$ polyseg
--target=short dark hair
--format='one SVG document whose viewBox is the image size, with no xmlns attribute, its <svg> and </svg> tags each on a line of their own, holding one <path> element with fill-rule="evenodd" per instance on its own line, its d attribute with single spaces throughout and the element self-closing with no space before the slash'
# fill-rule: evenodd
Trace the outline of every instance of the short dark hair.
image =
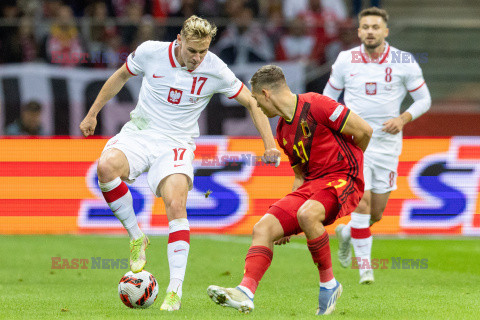
<svg viewBox="0 0 480 320">
<path fill-rule="evenodd" d="M 40 112 L 42 109 L 42 107 L 40 103 L 36 101 L 32 100 L 33 101 L 30 101 L 21 107 L 21 111 Z"/>
<path fill-rule="evenodd" d="M 266 65 L 257 70 L 258 71 L 254 74 L 249 82 L 252 87 L 252 91 L 258 92 L 259 91 L 266 86 L 272 89 L 279 88 L 281 86 L 286 85 L 286 80 L 284 74 L 282 70 L 279 66 L 273 65 Z"/>
<path fill-rule="evenodd" d="M 385 9 L 380 9 L 377 7 L 371 7 L 361 11 L 358 15 L 358 21 L 360 21 L 360 19 L 366 16 L 377 16 L 381 17 L 384 21 L 386 23 L 388 22 L 389 16 Z"/>
</svg>

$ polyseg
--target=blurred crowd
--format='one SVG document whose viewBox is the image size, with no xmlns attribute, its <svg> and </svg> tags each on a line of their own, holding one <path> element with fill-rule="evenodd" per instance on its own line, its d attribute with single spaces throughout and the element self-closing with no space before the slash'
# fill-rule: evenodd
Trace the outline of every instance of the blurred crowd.
<svg viewBox="0 0 480 320">
<path fill-rule="evenodd" d="M 76 66 L 100 68 L 117 67 L 123 63 L 127 55 L 141 43 L 147 40 L 173 41 L 180 30 L 183 20 L 193 14 L 208 18 L 217 24 L 219 31 L 210 48 L 228 64 L 239 64 L 248 62 L 301 61 L 310 64 L 319 65 L 335 59 L 339 52 L 358 45 L 356 30 L 355 12 L 348 12 L 344 0 L 105 0 L 1 0 L 0 5 L 0 63 L 10 63 L 42 61 L 67 66 Z M 356 10 L 356 0 L 349 6 Z"/>
</svg>

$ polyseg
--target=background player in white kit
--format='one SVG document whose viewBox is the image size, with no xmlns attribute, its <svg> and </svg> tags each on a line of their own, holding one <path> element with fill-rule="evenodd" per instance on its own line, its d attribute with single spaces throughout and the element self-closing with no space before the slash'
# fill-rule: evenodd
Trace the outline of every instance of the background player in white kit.
<svg viewBox="0 0 480 320">
<path fill-rule="evenodd" d="M 364 167 L 365 193 L 357 209 L 351 215 L 351 221 L 346 225 L 339 225 L 335 231 L 339 240 L 339 259 L 343 267 L 348 267 L 351 262 L 350 238 L 358 261 L 360 257 L 360 283 L 368 284 L 374 281 L 373 271 L 370 267 L 372 240 L 369 226 L 381 219 L 391 191 L 396 189 L 397 168 L 402 146 L 402 130 L 404 125 L 420 116 L 430 108 L 431 98 L 423 77 L 420 67 L 411 54 L 392 47 L 385 41 L 389 31 L 387 27 L 388 15 L 386 11 L 374 7 L 360 11 L 358 35 L 363 45 L 340 53 L 332 68 L 331 76 L 324 90 L 323 94 L 337 100 L 343 89 L 345 105 L 368 122 L 374 131 L 369 145 L 364 155 Z M 414 102 L 404 113 L 400 114 L 400 106 L 408 90 Z"/>
<path fill-rule="evenodd" d="M 128 56 L 126 63 L 107 80 L 87 115 L 79 127 L 85 136 L 93 135 L 96 124 L 96 116 L 108 100 L 115 96 L 131 76 L 144 75 L 136 108 L 131 113 L 131 120 L 125 124 L 120 133 L 108 141 L 99 159 L 98 168 L 99 185 L 110 208 L 126 229 L 130 237 L 130 267 L 133 272 L 141 272 L 146 262 L 145 250 L 150 242 L 139 228 L 133 208 L 132 196 L 124 181 L 133 182 L 142 172 L 148 172 L 147 180 L 151 191 L 157 196 L 163 198 L 169 223 L 168 257 L 170 272 L 170 281 L 161 310 L 178 310 L 181 304 L 182 288 L 189 250 L 190 237 L 186 209 L 187 192 L 192 189 L 193 179 L 194 138 L 199 136 L 198 119 L 201 112 L 215 93 L 221 93 L 236 100 L 247 108 L 264 142 L 266 159 L 275 159 L 281 155 L 275 147 L 275 143 L 267 117 L 257 108 L 249 90 L 236 77 L 223 61 L 208 50 L 212 39 L 216 33 L 216 27 L 204 19 L 193 16 L 184 22 L 181 32 L 173 42 L 146 41 Z"/>
</svg>

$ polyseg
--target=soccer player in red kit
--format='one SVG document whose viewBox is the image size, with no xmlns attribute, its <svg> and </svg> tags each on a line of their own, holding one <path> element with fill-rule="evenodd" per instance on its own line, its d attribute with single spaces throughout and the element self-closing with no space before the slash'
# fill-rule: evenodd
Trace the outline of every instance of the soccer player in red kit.
<svg viewBox="0 0 480 320">
<path fill-rule="evenodd" d="M 350 213 L 358 204 L 363 195 L 364 186 L 363 175 L 363 155 L 372 134 L 372 129 L 366 122 L 343 105 L 318 93 L 294 94 L 290 91 L 281 68 L 270 64 L 259 69 L 250 80 L 252 87 L 252 95 L 257 101 L 258 105 L 268 117 L 281 116 L 277 128 L 277 141 L 287 155 L 294 171 L 295 177 L 292 192 L 273 204 L 259 222 L 254 226 L 252 244 L 246 256 L 245 273 L 240 285 L 235 288 L 225 288 L 212 285 L 206 290 L 213 301 L 220 305 L 233 307 L 246 314 L 254 309 L 253 298 L 259 282 L 270 265 L 273 255 L 273 245 L 288 242 L 289 236 L 302 232 L 306 235 L 308 248 L 319 271 L 320 279 L 319 305 L 317 315 L 329 314 L 333 312 L 336 302 L 342 291 L 342 286 L 334 277 L 332 269 L 329 238 L 324 226 L 331 224 L 337 219 Z"/>
</svg>

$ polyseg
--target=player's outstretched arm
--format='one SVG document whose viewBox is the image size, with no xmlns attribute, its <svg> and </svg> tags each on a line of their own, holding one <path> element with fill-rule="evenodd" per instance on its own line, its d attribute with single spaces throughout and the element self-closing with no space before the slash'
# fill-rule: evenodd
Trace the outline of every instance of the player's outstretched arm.
<svg viewBox="0 0 480 320">
<path fill-rule="evenodd" d="M 355 112 L 350 111 L 350 113 L 344 127 L 341 131 L 342 134 L 353 136 L 354 143 L 364 152 L 365 152 L 373 132 L 373 130 L 368 123 L 359 116 L 354 113 Z"/>
<path fill-rule="evenodd" d="M 128 71 L 124 63 L 107 81 L 106 81 L 93 104 L 88 113 L 80 125 L 80 129 L 83 135 L 86 137 L 93 135 L 97 122 L 96 118 L 98 114 L 107 102 L 117 94 L 132 75 Z"/>
<path fill-rule="evenodd" d="M 272 132 L 268 119 L 262 111 L 258 108 L 256 100 L 252 96 L 250 90 L 245 86 L 243 86 L 242 90 L 236 98 L 235 97 L 236 101 L 247 108 L 249 112 L 254 124 L 261 136 L 264 143 L 265 151 L 264 156 L 265 162 L 270 163 L 277 163 L 276 166 L 278 166 L 279 162 L 277 162 L 281 155 L 280 151 L 276 147 L 275 141 Z"/>
</svg>

